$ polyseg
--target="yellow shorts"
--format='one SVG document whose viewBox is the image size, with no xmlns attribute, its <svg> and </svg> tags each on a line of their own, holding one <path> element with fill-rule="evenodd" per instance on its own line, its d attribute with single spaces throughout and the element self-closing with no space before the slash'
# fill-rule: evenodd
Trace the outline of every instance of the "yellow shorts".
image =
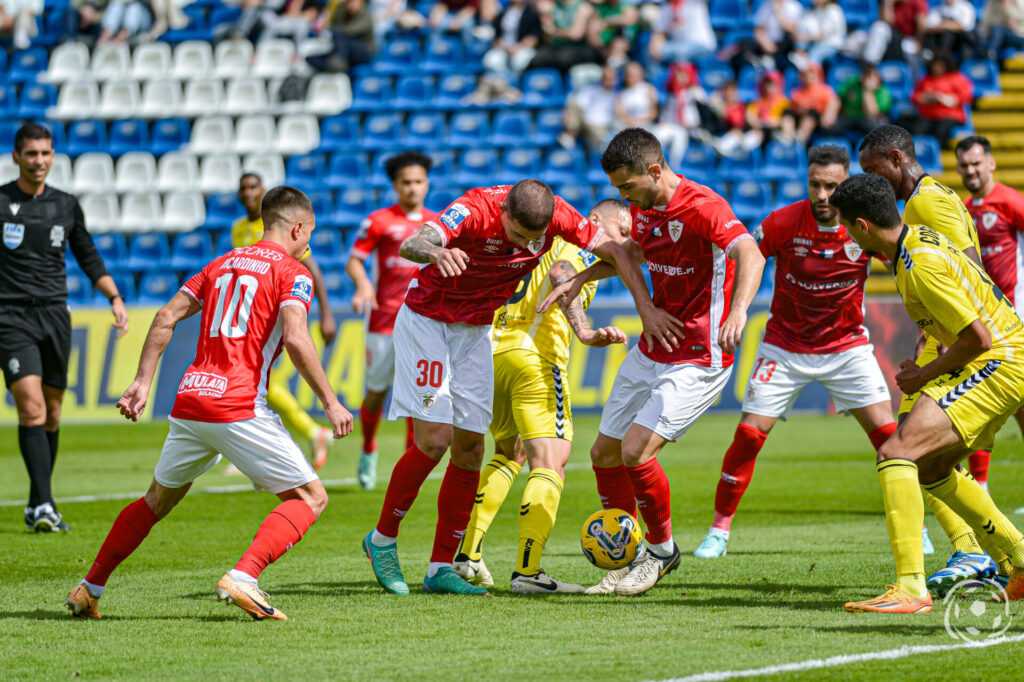
<svg viewBox="0 0 1024 682">
<path fill-rule="evenodd" d="M 1024 402 L 1024 363 L 1020 360 L 982 360 L 970 363 L 959 371 L 943 375 L 929 382 L 921 391 L 936 401 L 950 419 L 968 448 L 991 450 L 995 436 L 1007 419 L 1015 413 Z"/>
<path fill-rule="evenodd" d="M 494 356 L 494 411 L 490 430 L 496 441 L 512 438 L 518 434 L 524 441 L 537 438 L 561 438 L 571 442 L 573 437 L 573 427 L 569 392 L 566 383 L 566 370 L 547 362 L 531 350 L 515 349 Z"/>
<path fill-rule="evenodd" d="M 919 367 L 923 367 L 938 357 L 938 341 L 931 337 L 928 337 L 920 355 L 915 361 Z M 908 395 L 904 394 L 901 400 L 897 416 L 902 417 L 910 412 L 919 397 L 922 394 L 920 392 Z"/>
</svg>

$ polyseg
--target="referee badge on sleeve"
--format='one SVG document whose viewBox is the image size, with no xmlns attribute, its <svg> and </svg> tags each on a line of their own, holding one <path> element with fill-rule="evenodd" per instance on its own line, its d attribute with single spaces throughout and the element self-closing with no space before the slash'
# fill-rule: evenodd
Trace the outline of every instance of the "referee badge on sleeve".
<svg viewBox="0 0 1024 682">
<path fill-rule="evenodd" d="M 22 243 L 25 230 L 25 226 L 21 224 L 11 223 L 4 223 L 3 237 L 4 245 L 9 249 L 15 249 Z"/>
</svg>

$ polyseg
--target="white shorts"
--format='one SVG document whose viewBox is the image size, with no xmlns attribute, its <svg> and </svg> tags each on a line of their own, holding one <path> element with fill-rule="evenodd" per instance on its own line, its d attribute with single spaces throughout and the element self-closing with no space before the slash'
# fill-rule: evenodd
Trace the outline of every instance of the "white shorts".
<svg viewBox="0 0 1024 682">
<path fill-rule="evenodd" d="M 255 488 L 276 494 L 304 485 L 318 478 L 311 465 L 275 414 L 236 422 L 216 423 L 170 418 L 170 429 L 153 475 L 158 483 L 169 488 L 179 488 L 192 482 L 219 462 L 221 453 L 254 483 Z"/>
<path fill-rule="evenodd" d="M 403 305 L 397 316 L 394 330 L 395 374 L 389 419 L 394 420 L 406 417 L 432 422 L 450 424 L 458 428 L 482 434 L 487 432 L 492 419 L 494 372 L 490 337 L 491 325 L 447 324 L 417 314 Z"/>
<path fill-rule="evenodd" d="M 392 385 L 394 378 L 395 354 L 392 334 L 368 332 L 366 338 L 366 355 L 367 363 L 366 378 L 367 390 L 373 392 L 386 392 Z"/>
<path fill-rule="evenodd" d="M 801 354 L 789 352 L 770 344 L 761 343 L 748 384 L 742 407 L 743 412 L 785 420 L 802 389 L 814 380 L 820 383 L 831 393 L 837 412 L 845 412 L 882 402 L 889 402 L 891 398 L 883 375 L 870 344 L 831 354 Z"/>
<path fill-rule="evenodd" d="M 609 397 L 603 409 L 599 432 L 607 436 L 621 441 L 632 424 L 637 424 L 653 431 L 666 440 L 675 441 L 684 435 L 701 414 L 714 404 L 724 389 L 732 372 L 732 367 L 715 369 L 689 364 L 672 364 L 655 362 L 643 354 L 635 345 L 629 352 L 620 366 Z"/>
</svg>

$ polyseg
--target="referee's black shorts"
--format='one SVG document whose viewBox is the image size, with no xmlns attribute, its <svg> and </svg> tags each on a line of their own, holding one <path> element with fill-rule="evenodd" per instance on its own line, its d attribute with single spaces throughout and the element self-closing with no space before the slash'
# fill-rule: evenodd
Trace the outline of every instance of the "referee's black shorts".
<svg viewBox="0 0 1024 682">
<path fill-rule="evenodd" d="M 65 303 L 37 305 L 0 305 L 0 359 L 7 388 L 23 377 L 32 375 L 41 376 L 43 384 L 60 389 L 67 388 L 67 374 L 71 343 L 71 325 L 69 309 Z"/>
</svg>

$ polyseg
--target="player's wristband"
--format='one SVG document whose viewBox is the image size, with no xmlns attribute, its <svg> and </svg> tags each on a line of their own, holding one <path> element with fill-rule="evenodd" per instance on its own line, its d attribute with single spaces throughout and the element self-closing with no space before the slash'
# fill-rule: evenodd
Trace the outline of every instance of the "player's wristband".
<svg viewBox="0 0 1024 682">
<path fill-rule="evenodd" d="M 124 300 L 123 296 L 118 293 L 112 296 L 108 299 L 111 305 L 112 305 L 116 298 L 117 299 L 121 299 L 121 300 L 123 304 Z"/>
</svg>

